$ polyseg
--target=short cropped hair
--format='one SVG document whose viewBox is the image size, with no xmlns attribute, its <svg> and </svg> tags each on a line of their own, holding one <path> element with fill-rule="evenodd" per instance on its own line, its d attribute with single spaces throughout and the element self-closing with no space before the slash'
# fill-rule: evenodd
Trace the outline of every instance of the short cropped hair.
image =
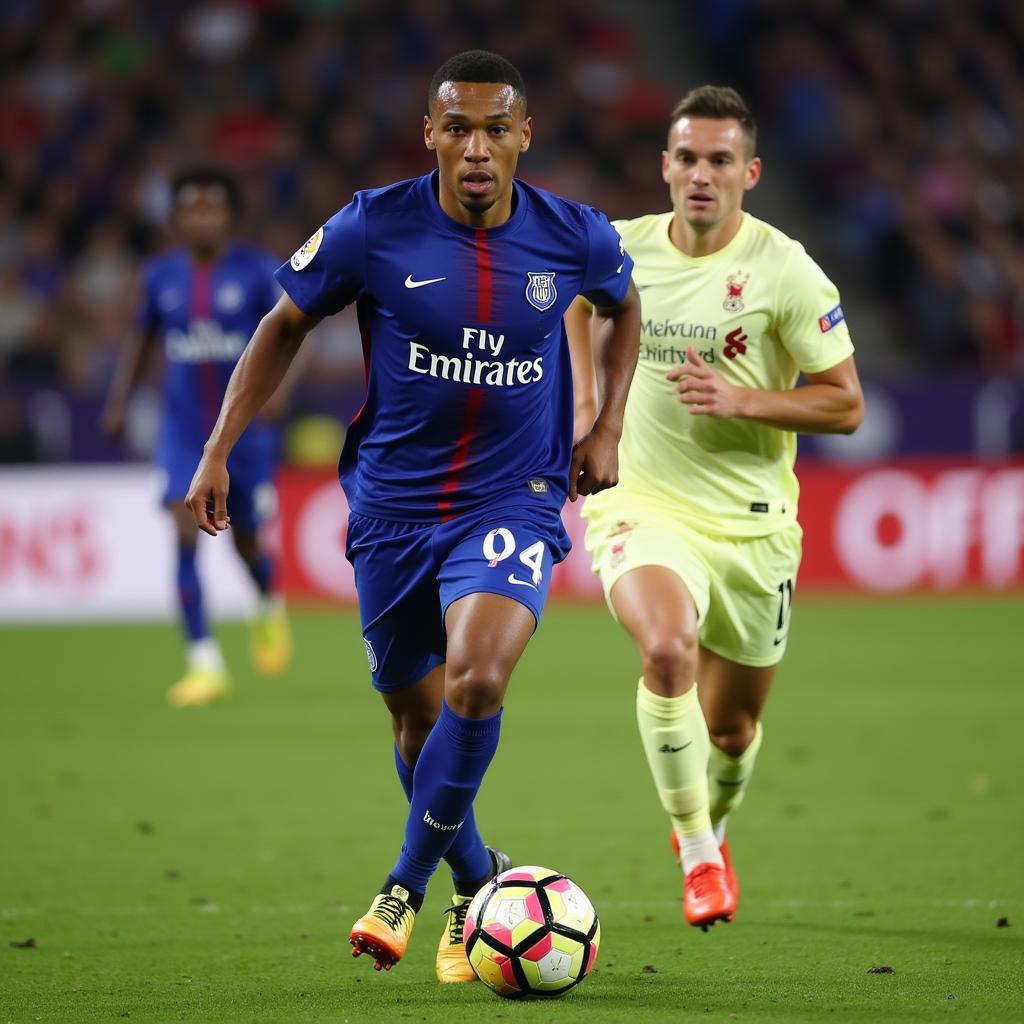
<svg viewBox="0 0 1024 1024">
<path fill-rule="evenodd" d="M 757 131 L 754 119 L 745 101 L 734 88 L 710 85 L 703 85 L 691 90 L 678 102 L 672 112 L 670 128 L 682 117 L 722 120 L 734 119 L 738 122 L 746 140 L 747 146 L 747 158 L 752 159 L 756 152 L 756 139 Z"/>
<path fill-rule="evenodd" d="M 526 94 L 524 81 L 519 71 L 510 61 L 493 52 L 477 49 L 462 52 L 448 59 L 435 72 L 429 84 L 427 109 L 429 113 L 443 83 L 454 82 L 500 83 L 511 86 L 522 105 L 524 114 L 526 110 Z"/>
<path fill-rule="evenodd" d="M 227 171 L 215 166 L 194 166 L 179 170 L 172 178 L 171 191 L 174 206 L 177 207 L 182 191 L 189 186 L 218 186 L 223 188 L 232 215 L 236 217 L 241 213 L 241 192 L 237 179 Z"/>
</svg>

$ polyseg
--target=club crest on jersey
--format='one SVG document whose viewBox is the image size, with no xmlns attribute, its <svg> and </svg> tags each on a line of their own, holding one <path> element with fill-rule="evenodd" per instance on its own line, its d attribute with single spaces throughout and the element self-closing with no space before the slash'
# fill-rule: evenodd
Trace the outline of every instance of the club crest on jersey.
<svg viewBox="0 0 1024 1024">
<path fill-rule="evenodd" d="M 529 303 L 540 312 L 545 312 L 553 306 L 557 298 L 557 292 L 554 284 L 555 272 L 528 272 L 528 283 L 526 289 L 526 297 Z"/>
<path fill-rule="evenodd" d="M 182 298 L 178 290 L 173 288 L 168 288 L 161 291 L 157 298 L 157 304 L 161 311 L 166 313 L 172 311 L 181 305 Z"/>
<path fill-rule="evenodd" d="M 741 271 L 727 276 L 727 294 L 723 302 L 723 310 L 734 313 L 744 310 L 743 291 L 750 278 L 749 273 L 745 274 Z"/>
<path fill-rule="evenodd" d="M 219 287 L 216 293 L 216 306 L 222 312 L 228 314 L 236 312 L 242 307 L 245 301 L 245 292 L 237 282 L 226 282 Z"/>
<path fill-rule="evenodd" d="M 301 271 L 312 261 L 319 249 L 323 239 L 323 227 L 321 227 L 291 256 L 290 264 L 294 271 Z"/>
</svg>

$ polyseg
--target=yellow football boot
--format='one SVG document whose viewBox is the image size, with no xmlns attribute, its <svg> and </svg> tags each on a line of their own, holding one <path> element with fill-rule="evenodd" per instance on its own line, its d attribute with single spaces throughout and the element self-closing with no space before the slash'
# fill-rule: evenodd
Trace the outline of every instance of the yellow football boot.
<svg viewBox="0 0 1024 1024">
<path fill-rule="evenodd" d="M 173 708 L 192 708 L 201 707 L 226 698 L 232 693 L 232 685 L 229 677 L 225 671 L 198 669 L 191 669 L 176 683 L 168 690 L 167 699 Z"/>
<path fill-rule="evenodd" d="M 260 673 L 267 676 L 274 676 L 283 673 L 291 663 L 293 651 L 293 640 L 286 612 L 283 603 L 277 603 L 265 613 L 254 618 L 250 625 L 250 657 L 253 667 Z"/>
<path fill-rule="evenodd" d="M 476 975 L 467 958 L 464 941 L 464 930 L 467 911 L 473 897 L 456 894 L 452 897 L 451 906 L 444 912 L 449 916 L 438 947 L 435 967 L 437 980 L 443 984 L 471 982 L 476 979 Z M 512 865 L 510 858 L 503 851 L 487 846 L 492 862 L 492 877 L 510 869 Z"/>
<path fill-rule="evenodd" d="M 375 970 L 389 970 L 403 957 L 417 915 L 408 902 L 409 892 L 401 886 L 393 885 L 390 893 L 381 893 L 375 897 L 367 913 L 354 924 L 350 934 L 353 958 L 367 952 L 373 957 Z"/>
<path fill-rule="evenodd" d="M 475 973 L 467 958 L 463 935 L 467 911 L 473 897 L 455 894 L 452 898 L 452 905 L 444 912 L 449 917 L 437 950 L 436 963 L 436 972 L 437 980 L 442 983 L 458 983 L 471 982 L 476 979 Z"/>
</svg>

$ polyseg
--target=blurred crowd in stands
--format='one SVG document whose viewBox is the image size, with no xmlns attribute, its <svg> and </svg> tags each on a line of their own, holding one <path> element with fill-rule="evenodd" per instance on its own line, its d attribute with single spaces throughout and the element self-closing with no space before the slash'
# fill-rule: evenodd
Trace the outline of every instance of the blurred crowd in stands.
<svg viewBox="0 0 1024 1024">
<path fill-rule="evenodd" d="M 357 190 L 429 171 L 432 161 L 421 140 L 427 83 L 434 69 L 452 53 L 476 46 L 498 50 L 518 64 L 528 84 L 537 142 L 522 166 L 526 177 L 556 191 L 594 202 L 614 216 L 663 203 L 657 160 L 672 92 L 648 78 L 628 29 L 583 0 L 553 4 L 537 0 L 217 0 L 175 4 L 121 0 L 6 0 L 0 7 L 0 335 L 0 459 L 32 458 L 35 403 L 24 396 L 57 385 L 80 395 L 103 393 L 119 346 L 132 322 L 136 271 L 141 257 L 164 245 L 169 207 L 168 177 L 184 162 L 220 162 L 241 176 L 246 202 L 241 234 L 285 258 Z M 321 382 L 359 356 L 351 327 L 344 322 L 320 342 L 308 375 Z M 50 455 L 60 455 L 60 437 L 50 437 Z"/>
<path fill-rule="evenodd" d="M 666 207 L 656 159 L 680 81 L 655 78 L 628 27 L 588 0 L 209 0 L 172 4 L 149 0 L 3 0 L 0 17 L 0 461 L 115 455 L 112 450 L 76 448 L 76 415 L 92 422 L 133 315 L 138 262 L 166 243 L 170 176 L 183 163 L 218 161 L 240 175 L 245 201 L 241 234 L 284 258 L 356 190 L 425 172 L 433 164 L 420 139 L 427 81 L 435 66 L 456 51 L 475 46 L 495 49 L 519 64 L 527 82 L 536 140 L 520 171 L 529 180 L 623 217 Z M 688 29 L 705 49 L 713 79 L 743 87 L 816 221 L 827 223 L 833 255 L 857 265 L 899 322 L 905 349 L 933 368 L 1024 374 L 1024 3 L 984 0 L 719 0 L 707 6 L 686 1 Z M 359 377 L 359 347 L 345 318 L 321 328 L 306 376 L 322 387 Z"/>
<path fill-rule="evenodd" d="M 726 68 L 754 98 L 765 129 L 818 218 L 827 224 L 833 256 L 860 264 L 878 296 L 895 312 L 906 349 L 919 354 L 923 368 L 976 369 L 1024 378 L 1024 3 L 1012 0 L 718 0 L 713 5 L 687 3 L 714 66 Z"/>
</svg>

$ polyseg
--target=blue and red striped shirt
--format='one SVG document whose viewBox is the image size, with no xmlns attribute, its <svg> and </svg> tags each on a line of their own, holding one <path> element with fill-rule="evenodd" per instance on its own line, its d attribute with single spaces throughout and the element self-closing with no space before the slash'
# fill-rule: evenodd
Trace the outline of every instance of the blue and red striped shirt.
<svg viewBox="0 0 1024 1024">
<path fill-rule="evenodd" d="M 270 254 L 239 243 L 230 243 L 217 263 L 197 264 L 184 249 L 173 250 L 149 260 L 143 271 L 142 302 L 138 318 L 141 328 L 161 334 L 166 364 L 163 381 L 165 430 L 201 449 L 215 424 L 230 375 L 261 319 L 276 303 L 279 290 L 273 276 L 276 261 Z"/>
<path fill-rule="evenodd" d="M 514 212 L 506 223 L 489 230 L 471 228 L 446 216 L 438 203 L 436 173 L 376 190 L 359 192 L 276 272 L 277 280 L 299 308 L 311 316 L 326 317 L 355 301 L 362 331 L 367 374 L 366 399 L 348 431 L 338 470 L 351 508 L 366 516 L 405 521 L 443 521 L 537 480 L 545 481 L 552 501 L 559 508 L 567 495 L 573 420 L 571 366 L 561 317 L 575 296 L 582 293 L 598 306 L 616 306 L 625 296 L 633 264 L 604 214 L 515 180 Z"/>
</svg>

